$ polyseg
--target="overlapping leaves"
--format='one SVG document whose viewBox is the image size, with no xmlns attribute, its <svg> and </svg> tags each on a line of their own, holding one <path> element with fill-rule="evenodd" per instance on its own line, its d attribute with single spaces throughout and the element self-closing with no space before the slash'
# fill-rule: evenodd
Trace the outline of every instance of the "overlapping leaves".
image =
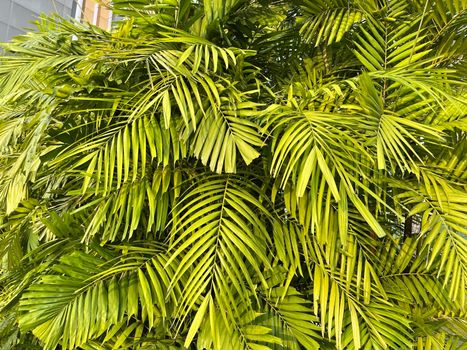
<svg viewBox="0 0 467 350">
<path fill-rule="evenodd" d="M 386 349 L 390 348 L 445 349 L 461 348 L 465 342 L 466 224 L 466 165 L 464 57 L 465 5 L 460 1 L 265 1 L 114 0 L 114 12 L 122 16 L 110 32 L 89 25 L 44 19 L 39 25 L 40 33 L 30 33 L 3 47 L 10 53 L 0 59 L 0 255 L 4 258 L 0 272 L 0 330 L 10 348 L 22 341 L 48 348 L 108 349 L 274 349 Z"/>
</svg>

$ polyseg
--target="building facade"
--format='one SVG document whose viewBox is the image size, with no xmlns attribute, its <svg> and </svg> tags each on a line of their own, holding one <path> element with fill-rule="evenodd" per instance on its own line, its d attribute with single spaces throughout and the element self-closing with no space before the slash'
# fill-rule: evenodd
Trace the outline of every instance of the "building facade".
<svg viewBox="0 0 467 350">
<path fill-rule="evenodd" d="M 108 6 L 104 6 L 100 4 L 93 0 L 75 0 L 73 9 L 72 14 L 74 18 L 81 21 L 85 21 L 106 29 L 110 28 L 112 19 L 112 13 Z"/>
<path fill-rule="evenodd" d="M 70 16 L 72 8 L 73 0 L 0 0 L 0 41 L 2 42 L 10 40 L 14 36 L 19 35 L 23 33 L 34 26 L 31 22 L 35 21 L 40 13 L 57 13 L 64 17 Z"/>
<path fill-rule="evenodd" d="M 111 11 L 105 6 L 100 5 L 96 2 L 92 0 L 0 0 L 0 42 L 4 42 L 8 41 L 13 37 L 21 34 L 35 27 L 31 22 L 35 21 L 41 13 L 49 14 L 56 13 L 65 18 L 74 18 L 81 21 L 86 21 L 106 29 L 110 27 L 112 16 Z"/>
</svg>

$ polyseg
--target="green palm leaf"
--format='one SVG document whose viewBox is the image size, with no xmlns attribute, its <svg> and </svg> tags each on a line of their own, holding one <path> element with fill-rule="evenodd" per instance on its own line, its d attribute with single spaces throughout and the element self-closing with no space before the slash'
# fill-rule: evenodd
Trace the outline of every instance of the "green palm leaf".
<svg viewBox="0 0 467 350">
<path fill-rule="evenodd" d="M 113 350 L 122 349 L 276 350 L 323 349 L 465 349 L 467 253 L 465 39 L 466 3 L 458 0 L 291 0 L 114 0 L 110 8 L 118 17 L 109 31 L 55 16 L 39 18 L 37 29 L 3 44 L 0 66 L 0 348 Z"/>
</svg>

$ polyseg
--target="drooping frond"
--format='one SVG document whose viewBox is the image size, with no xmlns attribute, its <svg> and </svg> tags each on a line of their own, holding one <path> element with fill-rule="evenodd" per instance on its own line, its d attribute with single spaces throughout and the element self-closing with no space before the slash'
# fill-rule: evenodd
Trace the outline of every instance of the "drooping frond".
<svg viewBox="0 0 467 350">
<path fill-rule="evenodd" d="M 112 350 L 122 349 L 259 350 L 342 349 L 463 349 L 466 343 L 467 197 L 465 58 L 466 1 L 384 0 L 114 0 L 110 8 L 118 18 L 109 31 L 57 17 L 41 17 L 36 29 L 1 46 L 0 72 L 0 348 Z"/>
</svg>

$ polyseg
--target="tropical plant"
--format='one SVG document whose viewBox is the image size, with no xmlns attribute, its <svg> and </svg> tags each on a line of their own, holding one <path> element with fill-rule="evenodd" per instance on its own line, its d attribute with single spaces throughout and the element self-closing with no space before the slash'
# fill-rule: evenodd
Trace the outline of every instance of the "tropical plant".
<svg viewBox="0 0 467 350">
<path fill-rule="evenodd" d="M 56 17 L 40 18 L 37 31 L 22 35 L 3 45 L 0 72 L 0 348 L 75 349 L 217 349 L 222 350 L 325 349 L 465 349 L 467 331 L 465 290 L 467 279 L 467 162 L 465 66 L 467 3 L 463 0 L 133 0 L 114 0 L 113 11 L 121 17 L 111 32 Z"/>
</svg>

